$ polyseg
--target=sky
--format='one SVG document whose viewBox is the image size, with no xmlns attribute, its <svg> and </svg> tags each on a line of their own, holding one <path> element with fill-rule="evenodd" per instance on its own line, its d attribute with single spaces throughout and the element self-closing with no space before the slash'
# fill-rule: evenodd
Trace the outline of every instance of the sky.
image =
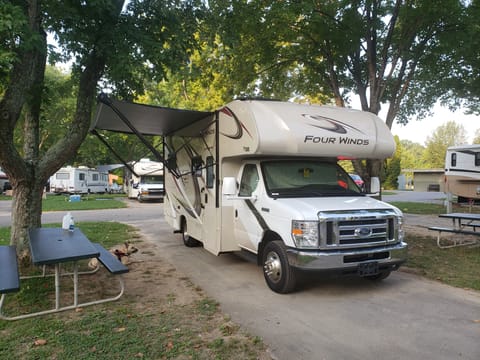
<svg viewBox="0 0 480 360">
<path fill-rule="evenodd" d="M 401 125 L 394 122 L 391 130 L 394 135 L 398 135 L 400 140 L 409 140 L 424 145 L 427 139 L 439 126 L 443 125 L 447 122 L 452 120 L 463 126 L 466 132 L 468 143 L 471 144 L 473 140 L 476 130 L 480 128 L 480 116 L 470 115 L 465 115 L 461 110 L 454 112 L 449 111 L 447 108 L 436 105 L 434 108 L 434 115 L 419 121 L 412 120 L 406 125 Z"/>
</svg>

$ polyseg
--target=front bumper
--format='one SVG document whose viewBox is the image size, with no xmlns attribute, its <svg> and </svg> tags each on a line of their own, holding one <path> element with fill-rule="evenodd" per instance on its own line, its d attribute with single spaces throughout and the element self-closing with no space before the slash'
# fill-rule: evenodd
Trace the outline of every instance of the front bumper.
<svg viewBox="0 0 480 360">
<path fill-rule="evenodd" d="M 161 200 L 163 199 L 163 195 L 148 195 L 140 194 L 138 197 L 142 200 Z"/>
<path fill-rule="evenodd" d="M 162 191 L 140 191 L 138 194 L 138 198 L 141 200 L 162 200 L 164 197 L 164 192 Z"/>
<path fill-rule="evenodd" d="M 326 270 L 347 272 L 356 270 L 359 264 L 373 261 L 377 262 L 381 270 L 395 270 L 403 263 L 407 260 L 407 243 L 401 242 L 397 244 L 379 247 L 364 249 L 334 250 L 328 251 L 319 251 L 315 250 L 311 251 L 301 250 L 293 248 L 288 248 L 287 253 L 289 264 L 294 267 L 303 270 Z"/>
</svg>

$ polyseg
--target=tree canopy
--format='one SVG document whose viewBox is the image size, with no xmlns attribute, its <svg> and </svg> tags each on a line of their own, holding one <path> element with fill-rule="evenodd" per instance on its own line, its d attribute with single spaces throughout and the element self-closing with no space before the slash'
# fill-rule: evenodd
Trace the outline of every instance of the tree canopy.
<svg viewBox="0 0 480 360">
<path fill-rule="evenodd" d="M 19 252 L 26 248 L 26 232 L 28 228 L 41 226 L 41 197 L 46 180 L 66 162 L 72 159 L 87 135 L 99 85 L 125 99 L 130 99 L 142 93 L 146 79 L 159 80 L 165 76 L 167 69 L 173 71 L 187 62 L 189 54 L 195 46 L 194 33 L 196 29 L 198 4 L 194 1 L 170 1 L 166 2 L 133 0 L 128 2 L 121 0 L 85 1 L 67 0 L 62 2 L 50 0 L 35 0 L 29 1 L 13 0 L 0 2 L 0 81 L 0 165 L 11 181 L 15 194 L 12 205 L 12 243 L 16 243 Z M 59 61 L 69 61 L 72 67 L 71 77 L 65 82 L 54 74 L 45 75 L 47 60 L 52 63 Z M 54 35 L 59 47 L 54 47 L 47 44 L 47 32 Z M 42 133 L 42 128 L 58 130 L 59 134 Z M 64 91 L 65 98 L 47 91 Z M 49 127 L 54 123 L 60 126 Z M 52 104 L 51 99 L 58 100 Z M 73 92 L 74 101 L 70 96 Z M 14 136 L 20 133 L 24 136 Z"/>
<path fill-rule="evenodd" d="M 439 96 L 448 91 L 439 81 L 437 70 L 451 65 L 455 49 L 449 39 L 463 36 L 462 29 L 466 8 L 463 2 L 456 0 L 441 0 L 433 2 L 419 1 L 389 0 L 382 1 L 360 0 L 320 1 L 316 0 L 298 1 L 287 1 L 209 0 L 209 6 L 216 20 L 215 28 L 220 35 L 223 45 L 232 59 L 232 77 L 238 83 L 248 84 L 245 88 L 248 94 L 287 99 L 294 97 L 326 103 L 332 98 L 337 105 L 344 106 L 350 104 L 353 96 L 357 97 L 362 110 L 378 114 L 383 106 L 386 110 L 386 125 L 391 128 L 393 121 L 407 122 L 414 115 L 420 118 L 427 115 Z M 381 161 L 367 161 L 365 168 L 361 162 L 355 162 L 355 170 L 368 181 L 370 176 L 380 175 Z"/>
<path fill-rule="evenodd" d="M 87 136 L 97 93 L 100 88 L 120 98 L 170 106 L 210 110 L 238 96 L 254 96 L 346 105 L 356 96 L 363 110 L 378 114 L 383 105 L 386 109 L 386 123 L 390 128 L 394 120 L 406 122 L 413 115 L 423 117 L 439 98 L 456 107 L 463 98 L 474 112 L 478 103 L 478 30 L 479 1 L 439 0 L 434 2 L 395 0 L 372 1 L 368 0 L 305 1 L 195 0 L 95 0 L 89 1 L 11 0 L 0 3 L 0 165 L 10 178 L 15 191 L 12 216 L 12 242 L 23 243 L 27 228 L 40 226 L 42 189 L 48 177 L 64 164 L 78 156 L 93 161 L 87 151 L 76 152 Z M 366 168 L 354 168 L 362 177 L 380 174 L 379 162 L 366 162 Z M 72 72 L 66 77 L 46 65 L 68 61 Z M 124 150 L 133 150 L 127 137 L 116 137 L 115 141 L 126 144 Z M 57 47 L 47 43 L 47 33 L 55 38 Z"/>
<path fill-rule="evenodd" d="M 431 136 L 427 137 L 425 150 L 423 154 L 423 162 L 428 164 L 432 168 L 444 168 L 446 152 L 448 147 L 458 145 L 462 145 L 467 143 L 466 136 L 466 132 L 463 126 L 458 124 L 454 121 L 450 121 L 438 127 Z"/>
</svg>

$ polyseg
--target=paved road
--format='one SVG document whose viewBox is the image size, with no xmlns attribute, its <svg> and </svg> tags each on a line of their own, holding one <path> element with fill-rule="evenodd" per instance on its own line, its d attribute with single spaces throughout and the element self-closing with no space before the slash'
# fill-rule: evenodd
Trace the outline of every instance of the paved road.
<svg viewBox="0 0 480 360">
<path fill-rule="evenodd" d="M 403 191 L 395 191 L 395 194 L 389 195 L 383 195 L 382 198 L 384 201 L 391 202 L 397 201 L 414 202 L 425 202 L 432 203 L 443 204 L 446 198 L 446 194 L 442 192 L 425 192 Z"/>
<path fill-rule="evenodd" d="M 264 339 L 271 349 L 275 357 L 281 360 L 300 359 L 309 360 L 328 359 L 430 359 L 447 360 L 456 359 L 480 360 L 480 293 L 446 286 L 403 272 L 396 272 L 383 282 L 379 284 L 356 278 L 337 278 L 309 279 L 295 294 L 279 295 L 270 291 L 265 284 L 260 268 L 232 254 L 215 257 L 201 248 L 185 248 L 178 235 L 173 235 L 163 218 L 161 205 L 131 203 L 132 208 L 120 210 L 73 212 L 78 221 L 93 220 L 113 220 L 125 222 L 137 226 L 148 239 L 156 244 L 167 261 L 174 265 L 220 303 L 223 311 L 231 316 L 232 320 Z M 43 222 L 60 222 L 63 213 L 45 213 Z M 0 227 L 5 219 L 5 202 L 0 202 Z"/>
<path fill-rule="evenodd" d="M 134 200 L 128 200 L 128 208 L 105 210 L 99 210 L 70 211 L 76 222 L 77 221 L 120 221 L 125 222 L 141 220 L 148 220 L 149 218 L 163 216 L 163 209 L 161 204 L 157 203 L 139 203 Z M 11 226 L 11 201 L 0 201 L 0 226 Z M 44 212 L 42 215 L 42 223 L 61 223 L 62 219 L 66 212 Z"/>
</svg>

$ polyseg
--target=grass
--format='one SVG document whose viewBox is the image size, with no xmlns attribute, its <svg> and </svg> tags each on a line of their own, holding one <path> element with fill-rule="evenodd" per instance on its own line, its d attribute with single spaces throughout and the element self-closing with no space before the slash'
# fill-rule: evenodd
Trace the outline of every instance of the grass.
<svg viewBox="0 0 480 360">
<path fill-rule="evenodd" d="M 125 224 L 114 222 L 75 222 L 76 227 L 80 228 L 85 235 L 93 242 L 101 243 L 105 248 L 109 248 L 127 241 L 134 242 L 140 237 L 136 229 Z M 5 245 L 9 243 L 10 235 L 10 227 L 0 227 L 0 245 Z M 43 224 L 44 227 L 61 227 L 61 223 L 52 223 L 50 224 Z"/>
<path fill-rule="evenodd" d="M 118 198 L 123 197 L 125 195 L 120 196 L 117 194 L 104 194 L 102 195 L 90 195 L 82 196 L 80 201 L 74 202 L 70 202 L 68 196 L 60 195 L 47 195 L 47 198 L 42 200 L 42 211 L 58 211 L 81 210 L 95 210 L 102 209 L 123 208 L 128 206 Z"/>
<path fill-rule="evenodd" d="M 480 279 L 478 276 L 478 270 L 480 267 L 480 247 L 475 247 L 471 246 L 442 249 L 438 248 L 436 241 L 436 234 L 426 237 L 408 234 L 407 241 L 409 245 L 409 258 L 405 266 L 414 272 L 430 279 L 439 281 L 454 286 L 462 288 L 468 288 L 480 291 Z M 427 203 L 405 202 L 391 202 L 391 204 L 397 207 L 405 213 L 425 215 L 434 215 L 441 214 L 446 212 L 445 206 L 437 204 Z M 480 209 L 463 204 L 453 204 L 452 212 L 466 212 L 479 213 Z"/>
<path fill-rule="evenodd" d="M 161 304 L 139 304 L 134 298 L 124 297 L 118 302 L 94 306 L 79 312 L 69 311 L 56 314 L 10 322 L 0 320 L 0 359 L 6 359 L 197 359 L 266 359 L 265 347 L 261 340 L 244 332 L 220 312 L 218 303 L 203 295 L 187 304 L 179 305 L 175 304 L 175 293 L 169 293 Z M 54 291 L 53 277 L 23 280 L 20 292 L 7 295 L 6 311 L 10 316 L 23 311 L 27 308 L 31 310 L 49 308 Z M 81 222 L 76 225 L 93 241 L 102 243 L 106 247 L 111 247 L 128 240 L 132 242 L 142 241 L 136 229 L 124 224 L 112 222 Z M 8 244 L 11 229 L 0 226 L 0 244 Z M 111 277 L 105 274 L 104 286 L 108 288 Z M 85 286 L 98 290 L 98 283 Z M 62 283 L 62 288 L 72 283 L 67 278 L 68 282 Z M 61 224 L 50 224 L 44 226 L 58 226 Z M 97 273 L 95 279 L 103 274 Z M 199 295 L 200 290 L 193 288 Z"/>
<path fill-rule="evenodd" d="M 409 245 L 409 256 L 406 267 L 412 270 L 416 273 L 430 279 L 439 281 L 456 287 L 472 289 L 480 291 L 480 279 L 478 275 L 480 267 L 480 246 L 468 246 L 443 249 L 438 248 L 435 237 L 424 237 L 412 235 L 414 236 L 408 236 L 407 241 Z"/>
<path fill-rule="evenodd" d="M 430 203 L 410 202 L 388 202 L 401 210 L 405 213 L 427 215 L 433 215 L 442 214 L 446 212 L 445 206 L 437 204 Z M 453 212 L 465 212 L 480 213 L 480 208 L 476 207 L 472 207 L 467 205 L 458 204 L 454 203 L 452 207 Z"/>
<path fill-rule="evenodd" d="M 126 196 L 122 194 L 100 194 L 82 195 L 81 201 L 73 202 L 69 201 L 69 196 L 48 194 L 46 198 L 42 202 L 42 211 L 59 211 L 82 210 L 97 210 L 101 209 L 124 208 L 128 206 L 120 199 Z M 10 200 L 13 198 L 1 195 L 0 200 Z"/>
<path fill-rule="evenodd" d="M 168 293 L 162 308 L 149 304 L 140 309 L 135 301 L 124 298 L 119 302 L 95 306 L 81 312 L 69 312 L 12 322 L 0 321 L 0 358 L 33 359 L 191 359 L 267 359 L 265 347 L 261 340 L 243 332 L 219 311 L 218 304 L 213 300 L 204 296 L 186 305 L 175 305 L 175 293 Z M 412 235 L 408 237 L 409 255 L 405 268 L 420 275 L 454 286 L 480 291 L 480 279 L 477 272 L 480 267 L 480 247 L 460 247 L 440 250 L 436 245 L 435 237 L 423 237 Z M 101 243 L 108 248 L 128 240 L 141 241 L 136 229 L 124 224 L 112 222 L 77 222 L 77 226 L 93 241 Z M 8 310 L 19 311 L 27 307 L 45 308 L 45 304 L 54 291 L 51 278 L 22 281 L 21 292 L 8 295 Z M 396 202 L 392 203 L 406 213 L 421 214 L 437 214 L 445 212 L 444 206 L 432 204 Z M 10 228 L 0 227 L 0 244 L 9 244 Z M 71 205 L 63 200 L 58 202 L 59 210 L 67 210 L 60 205 Z M 465 206 L 453 210 L 466 212 Z M 60 224 L 50 224 L 44 226 L 60 226 Z M 84 203 L 97 202 L 90 199 Z"/>
<path fill-rule="evenodd" d="M 154 308 L 140 314 L 133 304 L 120 303 L 108 306 L 101 306 L 99 310 L 79 312 L 68 318 L 61 316 L 48 316 L 32 320 L 28 319 L 10 323 L 0 322 L 0 357 L 6 359 L 113 359 L 257 359 L 260 353 L 265 351 L 260 339 L 241 334 L 237 328 L 233 330 L 239 336 L 226 336 L 220 331 L 230 322 L 219 315 L 218 304 L 209 298 L 186 306 L 171 305 L 161 312 Z M 209 310 L 204 311 L 206 304 Z"/>
</svg>

